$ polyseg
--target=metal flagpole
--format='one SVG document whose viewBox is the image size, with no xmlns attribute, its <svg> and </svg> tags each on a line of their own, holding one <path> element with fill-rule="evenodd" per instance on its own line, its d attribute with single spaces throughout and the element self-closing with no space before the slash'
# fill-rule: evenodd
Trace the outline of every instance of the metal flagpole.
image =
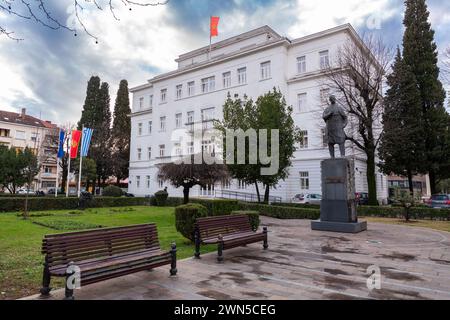
<svg viewBox="0 0 450 320">
<path fill-rule="evenodd" d="M 83 142 L 84 134 L 84 124 L 82 127 L 81 143 L 80 156 L 80 161 L 78 185 L 78 197 L 80 197 L 81 193 L 81 185 L 82 167 L 83 152 L 83 148 L 84 140 Z"/>
<path fill-rule="evenodd" d="M 70 174 L 71 156 L 70 151 L 72 143 L 72 132 L 70 135 L 70 140 L 68 154 L 68 163 L 67 178 L 66 195 L 67 198 L 69 195 L 69 186 Z"/>
<path fill-rule="evenodd" d="M 210 16 L 210 40 L 209 47 L 208 60 L 210 60 L 211 56 L 211 45 L 212 41 L 211 32 L 211 24 L 212 16 Z"/>
<path fill-rule="evenodd" d="M 55 192 L 55 196 L 56 198 L 58 193 L 57 190 L 59 186 L 59 158 L 57 155 L 57 166 L 56 175 Z"/>
</svg>

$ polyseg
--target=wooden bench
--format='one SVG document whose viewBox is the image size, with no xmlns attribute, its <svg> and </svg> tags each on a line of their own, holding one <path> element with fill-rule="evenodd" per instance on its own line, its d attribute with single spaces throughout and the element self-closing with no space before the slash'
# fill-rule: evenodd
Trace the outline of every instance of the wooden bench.
<svg viewBox="0 0 450 320">
<path fill-rule="evenodd" d="M 267 232 L 267 227 L 264 227 L 262 232 L 256 232 L 252 230 L 248 215 L 228 215 L 224 216 L 219 216 L 200 218 L 196 219 L 195 230 L 195 257 L 200 259 L 200 244 L 218 244 L 218 256 L 217 258 L 219 262 L 223 260 L 223 252 L 224 250 L 257 242 L 263 241 L 263 248 L 268 249 Z"/>
<path fill-rule="evenodd" d="M 65 294 L 65 299 L 73 299 L 74 284 L 81 286 L 145 270 L 149 270 L 164 265 L 171 264 L 170 275 L 174 276 L 177 272 L 176 265 L 176 246 L 173 242 L 170 251 L 164 253 L 160 248 L 156 225 L 152 224 L 137 225 L 98 229 L 85 231 L 46 235 L 43 240 L 42 251 L 45 256 L 43 279 L 43 286 L 40 291 L 42 295 L 49 295 L 51 277 L 66 277 Z"/>
</svg>

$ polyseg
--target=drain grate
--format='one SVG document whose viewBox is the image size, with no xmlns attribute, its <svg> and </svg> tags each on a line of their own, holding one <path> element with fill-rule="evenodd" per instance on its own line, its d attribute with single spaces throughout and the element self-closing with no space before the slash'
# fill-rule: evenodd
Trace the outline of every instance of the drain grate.
<svg viewBox="0 0 450 320">
<path fill-rule="evenodd" d="M 367 240 L 366 243 L 375 244 L 382 244 L 382 242 L 377 240 Z"/>
</svg>

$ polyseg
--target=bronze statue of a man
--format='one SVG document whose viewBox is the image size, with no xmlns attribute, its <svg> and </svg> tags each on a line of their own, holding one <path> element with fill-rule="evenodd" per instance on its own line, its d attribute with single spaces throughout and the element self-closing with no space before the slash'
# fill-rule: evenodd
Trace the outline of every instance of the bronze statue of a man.
<svg viewBox="0 0 450 320">
<path fill-rule="evenodd" d="M 336 99 L 334 95 L 330 95 L 329 100 L 332 104 L 326 108 L 323 114 L 323 118 L 326 123 L 326 132 L 328 140 L 329 151 L 332 158 L 335 158 L 334 144 L 338 144 L 339 146 L 341 157 L 345 157 L 345 145 L 346 135 L 344 129 L 348 123 L 348 119 L 344 109 L 336 104 Z"/>
</svg>

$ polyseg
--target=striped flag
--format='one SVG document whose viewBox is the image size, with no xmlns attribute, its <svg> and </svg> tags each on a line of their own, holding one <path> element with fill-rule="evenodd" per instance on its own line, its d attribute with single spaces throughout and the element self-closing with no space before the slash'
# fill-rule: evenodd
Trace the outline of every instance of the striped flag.
<svg viewBox="0 0 450 320">
<path fill-rule="evenodd" d="M 88 153 L 89 148 L 91 139 L 93 133 L 93 129 L 87 128 L 83 128 L 82 133 L 81 151 L 80 156 L 82 157 L 86 157 Z"/>
</svg>

